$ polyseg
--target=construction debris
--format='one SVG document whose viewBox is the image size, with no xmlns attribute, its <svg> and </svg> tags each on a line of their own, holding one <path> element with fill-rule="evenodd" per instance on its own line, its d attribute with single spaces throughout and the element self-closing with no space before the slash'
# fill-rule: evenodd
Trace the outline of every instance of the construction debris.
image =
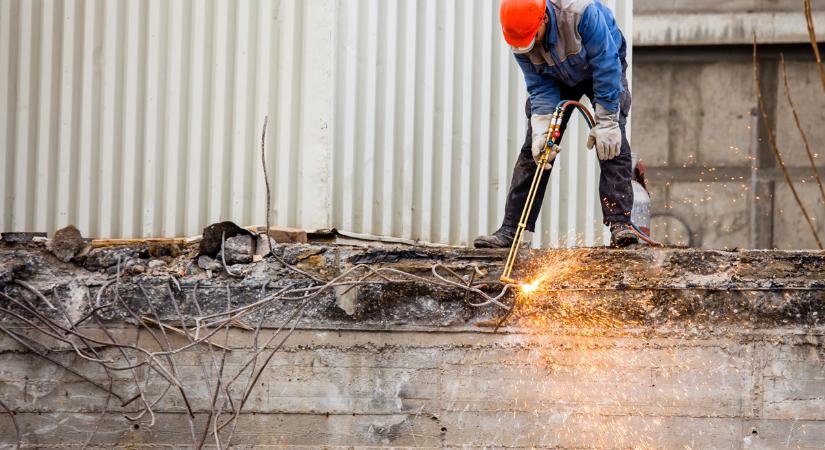
<svg viewBox="0 0 825 450">
<path fill-rule="evenodd" d="M 800 426 L 793 417 L 806 417 L 803 445 L 825 436 L 825 418 L 820 418 L 821 405 L 808 392 L 783 400 L 776 383 L 801 383 L 818 376 L 825 324 L 825 252 L 574 249 L 534 251 L 514 275 L 536 283 L 533 293 L 497 282 L 506 251 L 394 246 L 275 244 L 272 257 L 227 268 L 192 244 L 181 247 L 179 256 L 152 257 L 146 245 L 99 248 L 69 262 L 54 261 L 42 243 L 0 244 L 0 400 L 0 445 L 116 447 L 147 444 L 197 448 L 207 438 L 218 447 L 267 445 L 440 447 L 496 443 L 512 447 L 601 447 L 607 435 L 621 448 L 668 448 L 698 435 L 702 448 L 735 447 L 737 430 L 748 428 L 748 437 L 763 436 L 767 446 L 785 444 L 786 426 Z M 512 432 L 500 433 L 502 420 L 514 425 Z M 145 273 L 134 268 L 155 266 Z"/>
<path fill-rule="evenodd" d="M 236 236 L 254 236 L 254 233 L 237 225 L 230 220 L 210 225 L 203 230 L 202 237 L 199 248 L 199 255 L 206 255 L 211 257 L 215 257 L 221 249 L 224 241 L 228 240 Z"/>
<path fill-rule="evenodd" d="M 26 259 L 18 256 L 6 256 L 0 260 L 0 288 L 3 284 L 12 282 L 16 278 L 24 279 L 31 276 L 31 268 Z"/>
<path fill-rule="evenodd" d="M 263 257 L 270 254 L 270 249 L 276 247 L 277 241 L 274 239 L 265 235 L 258 235 L 257 239 L 255 255 Z M 267 239 L 270 241 L 267 243 Z"/>
<path fill-rule="evenodd" d="M 226 264 L 247 264 L 252 262 L 253 257 L 256 253 L 257 242 L 257 237 L 249 235 L 239 235 L 227 239 L 224 244 L 223 255 L 218 257 L 218 259 L 225 258 Z"/>
<path fill-rule="evenodd" d="M 47 238 L 47 232 L 2 232 L 0 236 L 2 236 L 2 241 L 12 243 L 19 243 L 30 242 L 37 238 L 43 239 Z"/>
<path fill-rule="evenodd" d="M 740 322 L 746 318 L 753 327 L 784 323 L 815 326 L 825 314 L 825 255 L 815 252 L 740 251 L 735 252 L 648 248 L 643 250 L 574 249 L 531 252 L 530 260 L 514 274 L 521 280 L 540 281 L 511 318 L 510 326 L 532 314 L 552 315 L 571 306 L 566 303 L 569 298 L 577 298 L 576 314 L 558 322 L 574 326 L 577 320 L 609 318 L 617 327 L 686 322 L 723 324 Z M 502 316 L 506 312 L 486 299 L 499 296 L 504 286 L 496 279 L 502 268 L 503 251 L 450 248 L 377 247 L 301 244 L 275 244 L 274 251 L 282 261 L 319 279 L 328 280 L 359 267 L 393 271 L 391 275 L 355 287 L 345 284 L 320 294 L 318 303 L 307 311 L 313 317 L 325 317 L 334 326 L 379 323 L 389 319 L 396 323 L 423 324 L 464 324 L 469 326 Z M 253 263 L 249 239 L 241 236 L 225 249 L 230 271 L 240 277 L 228 277 L 220 260 L 201 254 L 194 244 L 181 248 L 178 257 L 153 258 L 144 246 L 98 248 L 62 267 L 43 258 L 43 245 L 29 243 L 25 248 L 6 243 L 0 263 L 2 280 L 25 279 L 50 292 L 58 292 L 74 280 L 87 284 L 103 303 L 113 292 L 106 290 L 99 294 L 95 290 L 114 277 L 121 276 L 121 295 L 130 298 L 140 297 L 138 285 L 161 292 L 171 280 L 185 290 L 196 286 L 204 298 L 223 297 L 221 284 L 232 286 L 234 305 L 258 302 L 262 286 L 264 291 L 313 282 L 271 257 Z M 349 319 L 321 313 L 329 307 L 353 316 Z M 522 294 L 518 290 L 505 293 L 506 305 Z M 200 306 L 218 313 L 222 307 L 220 302 Z M 161 315 L 164 320 L 175 320 L 174 310 L 161 309 L 174 315 Z M 486 302 L 487 308 L 474 308 L 467 303 Z M 271 324 L 286 317 L 276 313 Z M 234 242 L 245 242 L 236 253 Z M 478 290 L 467 292 L 467 285 Z"/>
<path fill-rule="evenodd" d="M 163 267 L 167 264 L 163 260 L 157 259 L 153 259 L 149 261 L 148 266 L 150 268 L 154 269 L 162 267 Z"/>
<path fill-rule="evenodd" d="M 301 229 L 277 227 L 271 227 L 268 231 L 269 236 L 273 238 L 278 243 L 307 243 L 308 241 L 306 230 Z"/>
<path fill-rule="evenodd" d="M 67 262 L 76 256 L 86 245 L 86 244 L 79 230 L 71 224 L 65 227 L 56 231 L 53 237 L 49 242 L 49 247 L 51 251 L 56 257 L 62 261 Z"/>
<path fill-rule="evenodd" d="M 220 262 L 206 255 L 200 255 L 197 259 L 197 265 L 202 269 L 209 271 L 219 271 L 223 268 Z"/>
</svg>

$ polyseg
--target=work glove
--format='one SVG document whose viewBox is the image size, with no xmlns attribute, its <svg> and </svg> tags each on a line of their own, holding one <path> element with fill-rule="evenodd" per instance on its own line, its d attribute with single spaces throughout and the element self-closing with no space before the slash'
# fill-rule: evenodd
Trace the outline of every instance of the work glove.
<svg viewBox="0 0 825 450">
<path fill-rule="evenodd" d="M 595 110 L 595 118 L 596 124 L 590 131 L 586 146 L 588 149 L 592 149 L 595 144 L 597 156 L 599 160 L 609 160 L 614 158 L 619 155 L 621 147 L 622 138 L 618 120 L 619 112 L 608 112 L 602 105 L 597 103 Z"/>
<path fill-rule="evenodd" d="M 544 151 L 545 146 L 548 139 L 547 135 L 552 116 L 552 114 L 540 115 L 534 114 L 531 116 L 532 138 L 532 157 L 538 166 L 540 163 L 540 159 Z M 558 145 L 554 145 L 544 170 L 548 170 L 552 168 L 552 162 L 561 150 Z"/>
</svg>

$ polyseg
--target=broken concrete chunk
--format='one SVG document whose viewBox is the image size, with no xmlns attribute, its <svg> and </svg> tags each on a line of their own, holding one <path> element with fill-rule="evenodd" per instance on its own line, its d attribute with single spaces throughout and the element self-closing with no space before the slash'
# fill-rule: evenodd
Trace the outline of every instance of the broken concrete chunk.
<svg viewBox="0 0 825 450">
<path fill-rule="evenodd" d="M 49 249 L 56 257 L 62 261 L 67 262 L 74 258 L 83 248 L 86 245 L 79 230 L 72 225 L 71 225 L 56 231 L 53 238 L 49 242 Z"/>
<path fill-rule="evenodd" d="M 204 228 L 201 242 L 199 248 L 199 255 L 206 255 L 211 257 L 215 257 L 221 249 L 221 244 L 222 238 L 228 240 L 236 236 L 255 236 L 252 232 L 240 227 L 231 221 L 216 223 Z"/>
<path fill-rule="evenodd" d="M 291 228 L 277 228 L 273 227 L 269 229 L 269 235 L 278 243 L 306 243 L 308 242 L 306 230 L 301 229 Z"/>
<path fill-rule="evenodd" d="M 154 258 L 166 257 L 177 258 L 181 253 L 181 248 L 177 245 L 171 245 L 151 244 L 147 251 L 150 256 Z"/>
<path fill-rule="evenodd" d="M 1 234 L 3 242 L 15 243 L 19 243 L 30 242 L 36 238 L 47 238 L 47 232 L 3 232 Z"/>
<path fill-rule="evenodd" d="M 131 272 L 132 268 L 138 264 L 142 264 L 143 260 L 136 258 L 132 258 L 130 257 L 123 261 L 121 261 L 121 270 L 124 272 Z"/>
<path fill-rule="evenodd" d="M 185 267 L 184 271 L 182 272 L 181 276 L 194 276 L 199 274 L 201 270 L 198 266 L 196 262 L 192 262 L 188 263 Z"/>
<path fill-rule="evenodd" d="M 87 301 L 91 298 L 88 286 L 79 280 L 75 279 L 70 282 L 68 286 L 69 290 L 69 295 L 65 297 L 65 302 L 63 308 L 73 324 L 83 316 L 84 309 L 87 305 Z"/>
<path fill-rule="evenodd" d="M 336 306 L 345 312 L 349 316 L 353 316 L 356 310 L 358 293 L 358 286 L 335 286 L 334 291 L 336 302 Z"/>
<path fill-rule="evenodd" d="M 31 265 L 25 260 L 23 258 L 13 257 L 0 262 L 0 286 L 6 283 L 10 283 L 16 278 L 24 278 L 31 275 Z"/>
<path fill-rule="evenodd" d="M 259 235 L 257 239 L 255 255 L 262 257 L 266 256 L 270 254 L 270 248 L 274 249 L 278 242 L 270 237 L 269 238 L 264 235 Z M 269 243 L 271 246 L 267 244 L 267 239 L 269 239 Z"/>
<path fill-rule="evenodd" d="M 136 264 L 135 260 L 139 252 L 132 248 L 124 246 L 125 247 L 113 247 L 95 248 L 90 250 L 83 261 L 83 265 L 87 268 L 92 270 L 102 268 L 107 268 L 117 266 L 119 260 L 123 269 L 128 269 L 130 264 Z M 76 255 L 78 258 L 80 255 Z"/>
<path fill-rule="evenodd" d="M 317 270 L 322 271 L 326 268 L 328 264 L 326 258 L 322 253 L 318 255 L 313 255 L 308 257 L 297 264 L 297 268 L 298 267 L 304 270 Z"/>
<path fill-rule="evenodd" d="M 222 270 L 222 263 L 210 257 L 205 255 L 200 255 L 197 260 L 198 267 L 205 270 L 218 271 Z"/>
<path fill-rule="evenodd" d="M 224 250 L 225 259 L 227 264 L 246 264 L 252 262 L 255 251 L 257 241 L 251 236 L 239 235 L 226 240 Z"/>
<path fill-rule="evenodd" d="M 163 267 L 167 265 L 165 261 L 158 259 L 153 259 L 148 263 L 148 267 L 151 268 L 158 268 Z"/>
</svg>

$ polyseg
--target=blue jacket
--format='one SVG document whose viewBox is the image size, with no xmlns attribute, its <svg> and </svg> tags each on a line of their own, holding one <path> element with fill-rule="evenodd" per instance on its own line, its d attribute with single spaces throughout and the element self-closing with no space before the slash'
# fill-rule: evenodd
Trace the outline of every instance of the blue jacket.
<svg viewBox="0 0 825 450">
<path fill-rule="evenodd" d="M 560 85 L 573 86 L 592 77 L 595 102 L 614 113 L 619 110 L 619 97 L 623 90 L 623 78 L 625 42 L 611 11 L 597 0 L 546 0 L 547 29 L 542 43 L 537 43 L 531 51 L 525 54 L 514 54 L 515 58 L 523 72 L 532 106 L 532 114 L 547 114 L 552 112 L 560 101 Z"/>
</svg>

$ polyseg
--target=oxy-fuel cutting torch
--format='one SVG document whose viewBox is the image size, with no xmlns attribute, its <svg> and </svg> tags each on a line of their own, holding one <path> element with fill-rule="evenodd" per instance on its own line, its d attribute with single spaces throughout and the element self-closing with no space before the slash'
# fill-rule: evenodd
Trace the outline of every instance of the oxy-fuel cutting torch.
<svg viewBox="0 0 825 450">
<path fill-rule="evenodd" d="M 589 128 L 594 127 L 595 121 L 590 111 L 580 102 L 571 100 L 564 100 L 558 103 L 550 122 L 546 136 L 547 140 L 530 188 L 516 231 L 500 280 L 507 284 L 519 284 L 511 277 L 513 268 L 523 236 L 535 199 L 541 179 L 547 166 L 550 162 L 550 157 L 561 137 L 560 127 L 565 116 L 571 108 L 576 108 L 581 112 Z M 658 244 L 634 225 L 628 224 L 629 228 L 636 233 L 638 237 L 650 244 Z"/>
</svg>

